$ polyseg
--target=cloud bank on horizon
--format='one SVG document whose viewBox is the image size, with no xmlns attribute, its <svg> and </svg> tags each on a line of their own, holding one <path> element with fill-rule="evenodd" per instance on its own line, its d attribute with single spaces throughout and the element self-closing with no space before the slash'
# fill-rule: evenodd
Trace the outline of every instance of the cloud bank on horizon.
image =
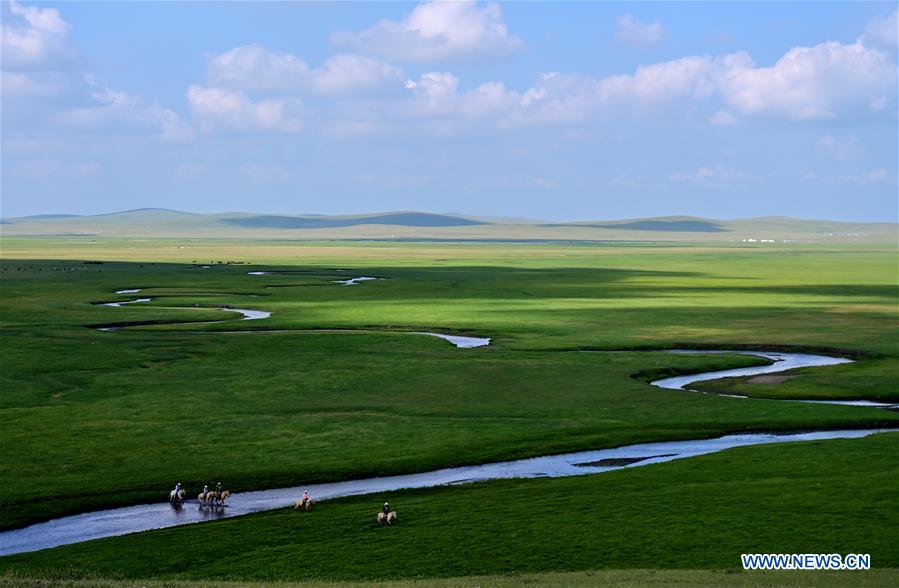
<svg viewBox="0 0 899 588">
<path fill-rule="evenodd" d="M 85 213 L 156 205 L 203 211 L 237 210 L 340 213 L 396 209 L 518 215 L 560 220 L 676 214 L 728 217 L 779 214 L 859 220 L 897 220 L 897 16 L 895 4 L 765 4 L 746 8 L 702 5 L 702 17 L 671 4 L 504 4 L 465 1 L 412 4 L 285 5 L 136 5 L 127 10 L 132 22 L 119 32 L 105 25 L 123 20 L 123 7 L 99 3 L 26 4 L 2 1 L 2 215 L 7 216 L 53 212 Z"/>
</svg>

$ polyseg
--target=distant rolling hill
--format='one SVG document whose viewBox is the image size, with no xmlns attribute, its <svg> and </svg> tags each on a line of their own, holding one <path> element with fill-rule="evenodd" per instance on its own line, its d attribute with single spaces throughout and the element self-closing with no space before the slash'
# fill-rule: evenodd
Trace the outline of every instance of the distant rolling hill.
<svg viewBox="0 0 899 588">
<path fill-rule="evenodd" d="M 5 237 L 50 236 L 281 239 L 327 240 L 331 239 L 464 240 L 627 241 L 704 241 L 762 243 L 787 241 L 818 242 L 896 242 L 897 223 L 857 223 L 776 217 L 729 220 L 720 220 L 686 216 L 677 216 L 609 221 L 585 221 L 565 223 L 550 223 L 528 219 L 403 211 L 353 215 L 307 215 L 235 213 L 201 214 L 154 208 L 147 208 L 96 215 L 74 215 L 52 214 L 0 219 L 0 235 Z"/>
<path fill-rule="evenodd" d="M 257 215 L 245 217 L 222 219 L 226 223 L 246 228 L 310 229 L 347 227 L 363 225 L 388 225 L 422 227 L 438 227 L 465 226 L 487 224 L 483 222 L 455 216 L 436 214 L 412 212 L 395 213 L 344 217 L 326 217 Z"/>
</svg>

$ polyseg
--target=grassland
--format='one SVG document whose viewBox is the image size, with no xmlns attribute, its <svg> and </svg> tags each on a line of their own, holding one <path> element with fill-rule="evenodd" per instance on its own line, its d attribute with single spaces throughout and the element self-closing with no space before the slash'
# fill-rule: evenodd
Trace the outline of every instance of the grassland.
<svg viewBox="0 0 899 588">
<path fill-rule="evenodd" d="M 0 525 L 7 528 L 62 514 L 157 499 L 177 479 L 192 487 L 216 477 L 239 490 L 402 472 L 653 440 L 703 437 L 734 431 L 853 427 L 898 424 L 899 415 L 864 408 L 741 401 L 655 389 L 632 375 L 648 370 L 701 370 L 756 362 L 743 356 L 680 356 L 659 352 L 579 353 L 575 350 L 644 350 L 689 345 L 830 348 L 861 358 L 857 364 L 809 370 L 808 387 L 827 379 L 829 396 L 895 398 L 897 301 L 894 246 L 611 245 L 427 244 L 148 239 L 4 238 L 2 242 L 2 399 L 4 457 L 0 466 Z M 895 441 L 873 440 L 808 445 L 815 457 L 788 458 L 787 448 L 760 448 L 595 478 L 510 482 L 396 495 L 403 503 L 423 505 L 383 553 L 390 577 L 443 576 L 619 567 L 732 567 L 736 539 L 700 558 L 698 547 L 679 560 L 670 545 L 709 525 L 717 541 L 737 529 L 771 528 L 773 543 L 795 551 L 816 537 L 810 522 L 792 537 L 798 522 L 777 517 L 802 504 L 848 503 L 847 512 L 897 496 L 897 463 Z M 181 569 L 190 577 L 237 577 L 240 564 L 266 578 L 381 578 L 388 571 L 375 561 L 345 559 L 353 540 L 369 537 L 368 521 L 352 523 L 372 506 L 362 498 L 323 504 L 312 524 L 278 513 L 62 548 L 53 552 L 0 560 L 5 570 L 49 574 L 48 562 L 84 562 L 75 575 L 105 574 L 119 549 L 146 549 L 125 574 L 131 578 L 180 574 L 162 561 L 170 541 L 190 554 L 196 540 L 226 540 L 231 565 L 201 559 Z M 613 544 L 631 545 L 654 527 L 656 547 L 668 543 L 668 559 L 595 559 Z M 883 517 L 865 522 L 810 517 L 828 529 L 826 536 L 885 535 L 890 527 Z M 397 332 L 421 330 L 474 333 L 495 339 L 490 348 L 459 350 L 440 340 Z M 495 541 L 512 546 L 485 551 L 480 565 L 452 567 L 451 541 Z M 573 497 L 552 506 L 562 517 L 532 529 L 534 496 Z M 286 535 L 301 532 L 321 547 L 309 561 L 276 546 Z M 780 467 L 801 468 L 806 463 L 856 463 L 855 468 L 791 479 Z M 98 332 L 83 325 L 147 321 L 199 321 L 190 327 L 160 324 L 115 332 Z M 127 299 L 114 290 L 140 287 L 153 301 L 113 309 L 90 303 Z M 214 308 L 220 304 L 273 311 L 265 321 L 240 321 Z M 844 547 L 879 553 L 884 565 L 899 566 L 899 557 L 877 539 Z M 560 539 L 554 557 L 539 559 L 531 548 L 547 532 Z M 737 512 L 744 500 L 771 511 L 763 522 Z M 356 274 L 385 278 L 350 288 L 329 282 Z M 454 514 L 460 504 L 477 511 L 477 523 L 460 525 Z M 570 556 L 565 536 L 587 542 L 583 557 Z M 584 509 L 610 524 L 581 526 Z M 615 497 L 627 502 L 617 514 L 600 510 Z M 255 533 L 266 546 L 241 558 Z M 369 329 L 364 333 L 320 333 L 313 329 Z M 635 511 L 650 496 L 653 518 Z M 739 475 L 741 469 L 765 482 L 758 487 Z M 674 504 L 684 500 L 697 514 L 692 518 Z M 251 270 L 277 271 L 277 275 L 249 276 Z M 797 387 L 800 378 L 777 386 Z"/>
<path fill-rule="evenodd" d="M 326 501 L 310 514 L 285 510 L 96 541 L 0 559 L 0 570 L 39 577 L 76 577 L 274 580 L 335 580 L 386 579 L 572 571 L 596 568 L 737 569 L 740 553 L 870 553 L 874 569 L 899 567 L 899 544 L 894 533 L 899 523 L 899 493 L 895 492 L 899 471 L 899 433 L 889 433 L 861 439 L 743 448 L 693 459 L 587 477 L 506 481 Z M 382 500 L 389 500 L 401 516 L 397 526 L 378 528 L 373 516 Z"/>
<path fill-rule="evenodd" d="M 359 581 L 311 581 L 289 582 L 191 580 L 154 580 L 43 578 L 16 576 L 0 577 L 0 586 L 16 588 L 246 588 L 421 588 L 425 586 L 441 588 L 494 587 L 560 587 L 605 586 L 616 588 L 651 587 L 658 588 L 682 587 L 715 588 L 725 585 L 740 588 L 770 588 L 814 585 L 821 588 L 842 587 L 848 584 L 861 588 L 893 588 L 899 576 L 899 570 L 891 569 L 871 570 L 861 574 L 854 572 L 801 572 L 797 571 L 761 572 L 737 572 L 733 570 L 599 570 L 494 576 L 474 576 L 450 578 L 433 578 L 413 580 Z"/>
</svg>

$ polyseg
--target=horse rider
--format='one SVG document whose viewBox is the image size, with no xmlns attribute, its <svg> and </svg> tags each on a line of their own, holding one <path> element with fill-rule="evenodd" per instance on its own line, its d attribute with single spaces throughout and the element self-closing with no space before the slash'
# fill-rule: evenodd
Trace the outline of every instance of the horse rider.
<svg viewBox="0 0 899 588">
<path fill-rule="evenodd" d="M 178 498 L 180 497 L 181 487 L 181 483 L 179 482 L 180 483 L 176 483 L 176 485 L 170 496 L 174 498 Z"/>
<path fill-rule="evenodd" d="M 221 495 L 223 488 L 222 484 L 219 480 L 216 484 L 215 490 L 218 495 Z"/>
<path fill-rule="evenodd" d="M 390 512 L 390 508 L 389 503 L 385 502 L 383 507 L 382 511 L 385 516 L 389 515 Z"/>
<path fill-rule="evenodd" d="M 308 492 L 308 490 L 305 490 L 301 499 L 301 505 L 305 507 L 306 505 L 310 503 L 312 499 Z"/>
<path fill-rule="evenodd" d="M 208 485 L 205 485 L 204 483 L 203 489 L 203 493 L 204 495 L 208 495 L 209 491 L 208 489 Z"/>
</svg>

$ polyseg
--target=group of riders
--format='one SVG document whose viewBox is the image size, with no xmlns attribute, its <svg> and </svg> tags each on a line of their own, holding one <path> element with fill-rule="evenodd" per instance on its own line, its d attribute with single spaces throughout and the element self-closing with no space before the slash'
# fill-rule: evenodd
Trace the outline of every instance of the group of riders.
<svg viewBox="0 0 899 588">
<path fill-rule="evenodd" d="M 218 481 L 213 490 L 209 489 L 208 485 L 204 485 L 202 493 L 199 495 L 198 500 L 201 505 L 218 505 L 223 506 L 226 498 L 230 496 L 230 492 L 223 489 L 222 483 Z M 391 510 L 389 503 L 385 502 L 381 511 L 378 513 L 377 518 L 379 524 L 385 523 L 389 525 L 397 520 L 397 516 L 395 511 Z M 186 493 L 179 481 L 170 493 L 169 499 L 171 504 L 176 507 L 180 507 L 184 503 Z M 310 495 L 308 491 L 304 491 L 303 495 L 297 502 L 295 506 L 295 510 L 301 510 L 310 511 L 315 503 L 315 501 Z"/>
<path fill-rule="evenodd" d="M 217 504 L 223 506 L 226 498 L 230 496 L 230 492 L 224 489 L 221 481 L 217 481 L 214 490 L 210 490 L 208 485 L 204 485 L 202 493 L 198 496 L 198 500 L 201 505 L 213 505 Z M 186 498 L 186 492 L 179 481 L 170 493 L 169 498 L 170 502 L 173 506 L 180 507 L 184 502 Z"/>
</svg>

